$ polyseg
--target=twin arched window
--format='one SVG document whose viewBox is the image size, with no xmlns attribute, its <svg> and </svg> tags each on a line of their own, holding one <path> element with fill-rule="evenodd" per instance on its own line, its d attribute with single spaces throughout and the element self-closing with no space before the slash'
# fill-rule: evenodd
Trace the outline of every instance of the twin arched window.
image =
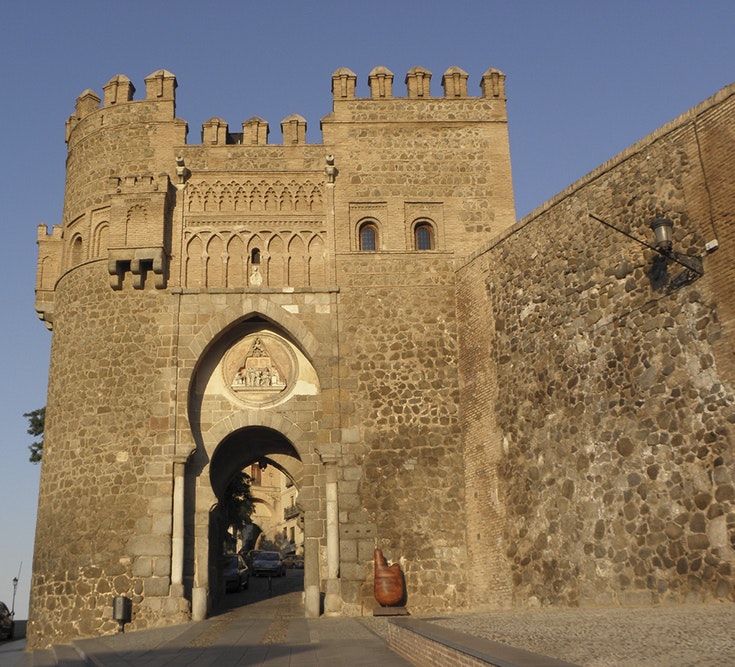
<svg viewBox="0 0 735 667">
<path fill-rule="evenodd" d="M 434 230 L 433 226 L 428 220 L 420 220 L 413 226 L 413 249 L 418 251 L 431 250 L 435 249 Z M 369 220 L 361 224 L 359 228 L 359 247 L 360 251 L 377 251 L 379 246 L 378 227 L 374 221 Z"/>
</svg>

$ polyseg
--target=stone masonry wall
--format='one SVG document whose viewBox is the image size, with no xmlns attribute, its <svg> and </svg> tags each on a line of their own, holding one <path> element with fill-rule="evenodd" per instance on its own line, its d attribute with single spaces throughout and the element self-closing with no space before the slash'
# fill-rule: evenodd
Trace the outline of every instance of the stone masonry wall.
<svg viewBox="0 0 735 667">
<path fill-rule="evenodd" d="M 55 322 L 41 487 L 38 515 L 29 636 L 34 645 L 47 645 L 59 639 L 114 631 L 116 624 L 111 619 L 111 600 L 114 595 L 127 595 L 134 601 L 134 627 L 143 628 L 167 606 L 170 623 L 183 620 L 178 600 L 168 602 L 171 540 L 171 499 L 172 469 L 169 430 L 174 385 L 170 302 L 152 291 L 112 291 L 107 283 L 105 262 L 91 262 L 66 275 L 55 289 L 61 312 Z"/>
<path fill-rule="evenodd" d="M 344 494 L 339 503 L 354 540 L 361 524 L 370 539 L 351 543 L 344 557 L 343 577 L 364 582 L 360 592 L 365 605 L 372 605 L 372 550 L 378 545 L 389 560 L 402 563 L 411 609 L 443 609 L 461 607 L 466 603 L 467 586 L 463 521 L 464 499 L 457 404 L 456 339 L 454 304 L 453 266 L 450 255 L 419 256 L 403 254 L 352 258 L 339 264 L 340 298 L 340 356 L 344 374 L 343 389 L 351 394 L 354 411 L 343 417 L 361 433 L 360 442 L 342 447 L 345 463 L 362 469 L 355 496 Z M 350 601 L 356 599 L 356 593 L 348 593 Z"/>
<path fill-rule="evenodd" d="M 458 318 L 460 324 L 463 422 L 465 437 L 467 493 L 483 511 L 468 515 L 470 542 L 474 532 L 502 545 L 504 562 L 497 566 L 498 549 L 471 550 L 470 569 L 481 575 L 504 569 L 510 578 L 491 602 L 552 605 L 677 602 L 735 598 L 735 502 L 733 437 L 735 385 L 733 358 L 732 237 L 735 196 L 730 177 L 735 160 L 732 137 L 735 120 L 734 90 L 730 87 L 603 166 L 518 224 L 459 271 Z M 662 215 L 675 220 L 675 251 L 702 254 L 705 243 L 717 237 L 720 249 L 704 259 L 705 276 L 675 290 L 671 281 L 683 268 L 670 262 L 666 277 L 652 275 L 654 253 L 588 217 L 591 212 L 650 242 L 649 221 Z M 478 452 L 489 470 L 472 462 Z M 492 503 L 500 497 L 500 512 Z"/>
</svg>

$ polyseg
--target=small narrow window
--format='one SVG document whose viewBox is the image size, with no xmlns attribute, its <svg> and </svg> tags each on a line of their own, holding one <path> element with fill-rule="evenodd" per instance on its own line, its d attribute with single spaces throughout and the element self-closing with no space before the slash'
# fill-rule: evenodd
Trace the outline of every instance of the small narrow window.
<svg viewBox="0 0 735 667">
<path fill-rule="evenodd" d="M 365 223 L 360 227 L 359 238 L 361 251 L 375 251 L 377 248 L 377 228 L 374 223 Z"/>
<path fill-rule="evenodd" d="M 427 222 L 419 222 L 414 229 L 415 250 L 433 250 L 433 227 Z"/>
<path fill-rule="evenodd" d="M 83 260 L 83 241 L 81 236 L 76 236 L 72 244 L 72 248 L 71 255 L 72 265 L 80 264 Z"/>
<path fill-rule="evenodd" d="M 261 258 L 260 250 L 258 248 L 254 248 L 251 253 L 251 264 L 255 265 L 260 264 Z"/>
</svg>

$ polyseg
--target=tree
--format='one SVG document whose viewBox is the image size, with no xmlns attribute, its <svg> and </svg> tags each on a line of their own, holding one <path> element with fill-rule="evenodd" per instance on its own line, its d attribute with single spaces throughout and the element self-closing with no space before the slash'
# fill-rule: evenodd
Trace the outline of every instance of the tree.
<svg viewBox="0 0 735 667">
<path fill-rule="evenodd" d="M 239 531 L 243 529 L 245 525 L 251 523 L 250 518 L 254 511 L 253 501 L 251 495 L 250 484 L 252 479 L 247 473 L 240 471 L 235 475 L 226 488 L 224 496 L 220 505 L 225 523 L 228 527 L 232 527 Z"/>
<path fill-rule="evenodd" d="M 34 437 L 41 437 L 40 441 L 35 442 L 28 446 L 30 452 L 29 461 L 33 463 L 41 462 L 43 450 L 43 438 L 45 427 L 45 407 L 44 407 L 22 415 L 28 419 L 29 425 L 27 433 Z"/>
</svg>

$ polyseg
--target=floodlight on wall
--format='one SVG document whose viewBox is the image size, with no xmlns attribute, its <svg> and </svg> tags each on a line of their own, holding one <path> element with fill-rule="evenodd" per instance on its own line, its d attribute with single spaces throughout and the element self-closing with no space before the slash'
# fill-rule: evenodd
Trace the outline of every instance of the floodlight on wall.
<svg viewBox="0 0 735 667">
<path fill-rule="evenodd" d="M 672 262 L 681 266 L 685 269 L 671 279 L 666 281 L 670 289 L 674 289 L 690 283 L 704 275 L 703 265 L 701 256 L 678 252 L 673 249 L 673 223 L 669 218 L 659 217 L 653 220 L 650 225 L 654 235 L 654 244 L 652 245 L 636 237 L 595 215 L 589 213 L 589 217 L 622 234 L 643 246 L 657 253 L 658 257 L 654 258 L 654 265 L 652 269 L 652 278 L 657 282 L 662 282 L 661 277 L 666 276 L 668 263 Z M 715 250 L 718 245 L 707 244 L 707 251 Z"/>
</svg>

